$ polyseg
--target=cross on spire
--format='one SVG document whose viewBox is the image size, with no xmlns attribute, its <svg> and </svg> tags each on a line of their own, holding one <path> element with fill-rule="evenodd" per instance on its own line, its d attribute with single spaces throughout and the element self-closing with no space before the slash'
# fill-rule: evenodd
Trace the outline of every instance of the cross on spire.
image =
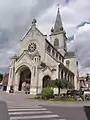
<svg viewBox="0 0 90 120">
<path fill-rule="evenodd" d="M 35 26 L 37 22 L 35 18 L 34 20 L 33 18 L 32 25 Z"/>
<path fill-rule="evenodd" d="M 59 10 L 59 4 L 57 4 L 58 8 L 58 12 Z"/>
</svg>

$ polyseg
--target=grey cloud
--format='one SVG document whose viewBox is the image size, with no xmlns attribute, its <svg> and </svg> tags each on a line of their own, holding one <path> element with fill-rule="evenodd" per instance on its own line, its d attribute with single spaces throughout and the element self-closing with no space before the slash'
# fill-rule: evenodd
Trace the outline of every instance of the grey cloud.
<svg viewBox="0 0 90 120">
<path fill-rule="evenodd" d="M 80 67 L 80 71 L 82 72 L 83 70 L 83 73 L 86 73 L 90 71 L 90 38 L 89 40 L 90 36 L 90 25 L 89 24 L 85 24 L 85 25 L 79 28 L 77 33 L 75 37 L 74 44 L 75 45 L 78 58 Z"/>
<path fill-rule="evenodd" d="M 78 25 L 77 24 L 77 28 L 84 26 L 86 24 L 90 24 L 90 22 L 87 22 L 85 21 L 83 22 Z"/>
<path fill-rule="evenodd" d="M 51 6 L 59 0 L 48 0 L 48 2 L 45 0 L 27 0 L 27 3 L 26 0 L 9 0 L 0 0 L 0 59 L 4 58 L 3 59 L 0 63 L 0 70 L 3 71 L 9 66 L 10 62 L 10 58 L 13 54 L 18 52 L 20 44 L 20 42 L 19 41 L 26 31 L 30 25 L 33 18 L 34 18 L 38 19 L 41 15 L 45 13 L 45 9 L 46 10 Z"/>
<path fill-rule="evenodd" d="M 74 35 L 73 35 L 69 37 L 68 38 L 69 43 L 70 41 L 74 40 Z"/>
</svg>

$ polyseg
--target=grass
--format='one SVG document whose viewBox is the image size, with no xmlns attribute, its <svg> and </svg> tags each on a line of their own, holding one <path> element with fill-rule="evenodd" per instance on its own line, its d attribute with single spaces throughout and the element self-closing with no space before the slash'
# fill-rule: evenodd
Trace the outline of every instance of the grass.
<svg viewBox="0 0 90 120">
<path fill-rule="evenodd" d="M 68 101 L 72 102 L 77 101 L 77 98 L 76 97 L 72 97 L 62 96 L 58 96 L 53 98 L 45 99 L 41 97 L 43 96 L 36 96 L 32 99 L 44 100 L 47 101 L 45 100 L 52 101 L 66 101 L 70 102 Z"/>
</svg>

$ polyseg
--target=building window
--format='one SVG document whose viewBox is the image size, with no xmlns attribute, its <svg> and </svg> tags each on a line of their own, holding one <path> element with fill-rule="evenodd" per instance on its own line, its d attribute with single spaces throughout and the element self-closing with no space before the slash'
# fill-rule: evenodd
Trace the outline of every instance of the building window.
<svg viewBox="0 0 90 120">
<path fill-rule="evenodd" d="M 34 67 L 34 76 L 35 78 L 36 68 L 36 67 Z"/>
<path fill-rule="evenodd" d="M 58 60 L 58 53 L 56 53 L 56 57 Z"/>
<path fill-rule="evenodd" d="M 78 66 L 78 61 L 76 61 L 76 66 Z"/>
<path fill-rule="evenodd" d="M 51 50 L 51 49 L 50 45 L 47 45 L 47 51 L 50 52 Z"/>
<path fill-rule="evenodd" d="M 66 62 L 66 67 L 69 68 L 70 62 L 68 59 Z"/>
<path fill-rule="evenodd" d="M 53 48 L 52 50 L 52 56 L 56 55 L 55 54 L 55 50 Z"/>
<path fill-rule="evenodd" d="M 35 61 L 36 63 L 36 59 L 35 57 Z"/>
<path fill-rule="evenodd" d="M 54 41 L 54 46 L 57 47 L 59 46 L 59 40 L 56 38 Z"/>
<path fill-rule="evenodd" d="M 63 79 L 63 69 L 61 72 L 61 79 Z"/>
<path fill-rule="evenodd" d="M 62 62 L 63 64 L 64 60 L 62 57 Z"/>
</svg>

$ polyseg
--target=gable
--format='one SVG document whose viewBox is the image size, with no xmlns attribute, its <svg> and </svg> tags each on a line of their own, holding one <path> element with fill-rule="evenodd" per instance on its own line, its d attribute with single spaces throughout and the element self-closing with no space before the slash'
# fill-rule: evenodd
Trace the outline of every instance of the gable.
<svg viewBox="0 0 90 120">
<path fill-rule="evenodd" d="M 48 66 L 41 71 L 43 71 L 43 75 L 51 75 L 52 73 L 52 71 Z"/>
<path fill-rule="evenodd" d="M 28 55 L 27 51 L 24 51 L 19 57 L 17 61 L 16 60 L 16 64 L 19 64 L 24 62 L 28 63 L 32 62 L 32 58 Z"/>
<path fill-rule="evenodd" d="M 37 46 L 37 50 L 40 54 L 40 57 L 41 55 L 44 59 L 45 45 L 45 38 L 43 34 L 38 30 L 39 29 L 35 27 L 37 26 L 31 26 L 31 27 L 26 33 L 22 39 L 20 45 L 20 50 L 19 55 L 23 53 L 24 50 L 28 50 L 28 46 L 33 43 L 35 43 Z"/>
<path fill-rule="evenodd" d="M 42 70 L 43 72 L 47 70 L 51 72 L 52 71 L 49 66 L 47 66 Z"/>
<path fill-rule="evenodd" d="M 27 38 L 33 38 L 37 36 L 42 37 L 44 37 L 43 33 L 41 33 L 39 29 L 34 26 L 30 26 L 32 27 L 30 28 L 29 29 L 22 38 L 21 41 L 25 40 Z"/>
</svg>

